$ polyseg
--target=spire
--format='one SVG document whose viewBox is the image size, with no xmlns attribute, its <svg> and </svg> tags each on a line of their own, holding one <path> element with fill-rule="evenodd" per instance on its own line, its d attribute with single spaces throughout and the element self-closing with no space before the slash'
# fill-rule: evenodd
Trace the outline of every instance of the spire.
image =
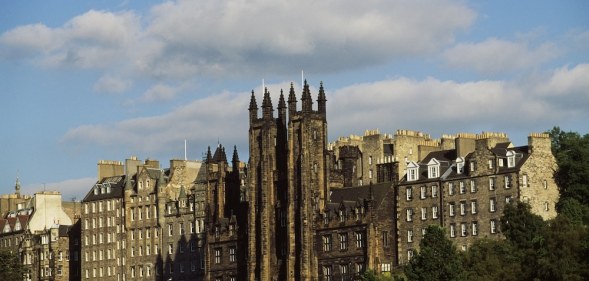
<svg viewBox="0 0 589 281">
<path fill-rule="evenodd" d="M 236 146 L 234 146 L 234 149 L 232 158 L 232 162 L 234 166 L 234 168 L 236 168 L 235 165 L 239 163 L 239 159 L 238 152 Z"/>
<path fill-rule="evenodd" d="M 322 80 L 320 83 L 320 87 L 317 101 L 318 103 L 318 112 L 324 114 L 326 113 L 326 98 Z"/>
<path fill-rule="evenodd" d="M 206 155 L 205 163 L 211 163 L 213 158 L 212 157 L 210 146 L 208 146 L 208 149 Z"/>
<path fill-rule="evenodd" d="M 257 119 L 258 108 L 256 100 L 254 93 L 254 92 L 252 89 L 250 103 L 248 108 L 250 112 L 250 122 L 256 119 Z"/>
<path fill-rule="evenodd" d="M 18 176 L 16 177 L 15 188 L 15 194 L 20 195 L 21 184 Z"/>
<path fill-rule="evenodd" d="M 263 118 L 266 119 L 271 119 L 273 115 L 273 108 L 271 100 L 269 91 L 266 89 L 265 89 L 262 107 L 263 113 Z"/>
<path fill-rule="evenodd" d="M 284 127 L 286 124 L 286 108 L 287 110 L 286 103 L 284 97 L 283 91 L 281 88 L 280 94 L 278 106 L 278 116 Z"/>
<path fill-rule="evenodd" d="M 309 88 L 309 86 L 306 80 L 305 79 L 304 84 L 303 91 L 301 100 L 302 102 L 302 112 L 311 112 L 312 110 L 312 100 Z"/>
<path fill-rule="evenodd" d="M 288 102 L 289 115 L 291 119 L 292 117 L 296 111 L 296 104 L 297 102 L 293 84 L 292 81 L 290 87 L 289 93 Z"/>
</svg>

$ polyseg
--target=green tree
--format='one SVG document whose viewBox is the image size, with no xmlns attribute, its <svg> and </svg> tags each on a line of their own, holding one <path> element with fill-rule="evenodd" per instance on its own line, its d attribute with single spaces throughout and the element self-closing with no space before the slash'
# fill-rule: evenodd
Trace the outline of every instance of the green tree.
<svg viewBox="0 0 589 281">
<path fill-rule="evenodd" d="M 574 132 L 564 132 L 558 127 L 554 127 L 550 132 L 552 144 L 552 149 L 558 164 L 558 169 L 555 173 L 555 179 L 560 189 L 561 197 L 561 204 L 558 205 L 559 211 L 562 207 L 562 202 L 566 199 L 574 199 L 585 206 L 589 206 L 589 133 L 582 136 L 578 133 Z"/>
<path fill-rule="evenodd" d="M 531 213 L 531 207 L 526 203 L 520 202 L 516 202 L 505 207 L 503 215 L 501 218 L 501 231 L 511 245 L 515 250 L 515 257 L 521 261 L 521 275 L 516 279 L 521 280 L 534 280 L 537 276 L 539 255 L 541 254 L 542 247 L 544 247 L 546 232 L 546 224 L 540 216 Z"/>
<path fill-rule="evenodd" d="M 522 276 L 519 256 L 515 254 L 517 251 L 507 240 L 496 240 L 483 239 L 475 241 L 464 255 L 463 265 L 465 269 L 467 280 L 491 281 L 495 280 L 516 281 Z"/>
<path fill-rule="evenodd" d="M 17 254 L 11 252 L 5 249 L 0 249 L 0 279 L 5 280 L 22 280 L 25 270 L 21 263 L 19 258 Z"/>
<path fill-rule="evenodd" d="M 453 243 L 446 237 L 443 229 L 435 225 L 430 225 L 426 230 L 425 235 L 420 243 L 420 251 L 411 260 L 404 270 L 406 277 L 410 280 L 430 281 L 437 280 L 462 280 L 464 276 L 464 272 L 459 256 Z"/>
</svg>

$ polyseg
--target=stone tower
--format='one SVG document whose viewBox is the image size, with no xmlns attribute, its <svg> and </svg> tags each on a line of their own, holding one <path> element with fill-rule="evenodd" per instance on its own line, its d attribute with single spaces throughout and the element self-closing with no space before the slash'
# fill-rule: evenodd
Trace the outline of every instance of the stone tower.
<svg viewBox="0 0 589 281">
<path fill-rule="evenodd" d="M 309 85 L 305 81 L 301 100 L 303 109 L 297 111 L 297 101 L 293 85 L 291 83 L 287 107 L 282 91 L 277 108 L 279 114 L 275 119 L 269 92 L 265 89 L 262 105 L 262 117 L 258 118 L 258 107 L 253 91 L 249 107 L 250 117 L 249 139 L 250 145 L 250 156 L 248 176 L 248 195 L 249 203 L 248 226 L 248 280 L 268 281 L 273 280 L 317 280 L 317 263 L 314 251 L 314 236 L 313 223 L 315 212 L 324 208 L 328 194 L 326 158 L 327 150 L 326 97 L 321 83 L 317 101 L 319 107 L 314 111 Z"/>
</svg>

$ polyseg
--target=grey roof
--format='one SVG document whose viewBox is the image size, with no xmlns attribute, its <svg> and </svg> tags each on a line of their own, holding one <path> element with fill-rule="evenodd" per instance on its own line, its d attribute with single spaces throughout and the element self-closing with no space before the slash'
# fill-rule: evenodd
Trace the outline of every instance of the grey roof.
<svg viewBox="0 0 589 281">
<path fill-rule="evenodd" d="M 330 203 L 337 203 L 338 209 L 340 202 L 356 202 L 363 199 L 370 199 L 371 193 L 372 188 L 372 196 L 376 202 L 381 202 L 385 197 L 387 193 L 392 190 L 391 188 L 392 184 L 389 182 L 387 183 L 382 183 L 367 185 L 356 187 L 351 187 L 336 189 L 332 189 L 330 196 Z"/>
<path fill-rule="evenodd" d="M 106 177 L 99 181 L 90 189 L 85 197 L 82 201 L 83 202 L 102 200 L 116 198 L 123 198 L 125 183 L 126 175 L 122 175 L 120 176 Z M 108 193 L 99 191 L 98 193 L 95 193 L 94 189 L 102 187 L 107 187 L 105 186 L 110 186 L 110 192 Z"/>
</svg>

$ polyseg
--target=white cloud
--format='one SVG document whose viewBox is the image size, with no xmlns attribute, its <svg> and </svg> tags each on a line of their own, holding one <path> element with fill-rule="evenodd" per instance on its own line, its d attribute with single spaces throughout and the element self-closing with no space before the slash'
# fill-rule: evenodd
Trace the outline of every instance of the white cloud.
<svg viewBox="0 0 589 281">
<path fill-rule="evenodd" d="M 166 101 L 172 100 L 178 93 L 178 89 L 168 85 L 160 84 L 156 84 L 146 91 L 142 97 L 137 101 L 145 103 L 155 102 Z"/>
<path fill-rule="evenodd" d="M 253 3 L 239 0 L 223 1 L 178 1 L 154 5 L 148 15 L 138 15 L 132 11 L 110 12 L 92 10 L 73 18 L 61 27 L 51 28 L 41 24 L 18 27 L 1 35 L 0 46 L 7 53 L 21 52 L 21 56 L 32 58 L 47 66 L 58 67 L 63 66 L 83 68 L 124 68 L 149 77 L 189 79 L 198 74 L 213 75 L 251 75 L 252 71 L 271 73 L 290 73 L 293 66 L 317 72 L 331 72 L 385 63 L 400 56 L 429 54 L 453 42 L 455 33 L 470 27 L 475 17 L 475 12 L 463 4 L 450 1 L 404 1 L 374 0 L 369 3 L 348 0 L 335 2 L 258 0 Z"/>
<path fill-rule="evenodd" d="M 547 77 L 531 78 L 527 81 L 482 81 L 460 82 L 430 78 L 415 81 L 404 77 L 348 86 L 340 89 L 330 89 L 328 82 L 325 86 L 327 92 L 329 135 L 331 139 L 372 128 L 379 128 L 384 132 L 390 132 L 402 128 L 421 130 L 435 135 L 465 131 L 477 132 L 483 130 L 512 130 L 526 133 L 546 130 L 554 126 L 588 118 L 589 97 L 586 90 L 589 86 L 585 77 L 589 77 L 589 65 L 583 64 L 571 68 L 565 67 L 555 71 Z M 249 93 L 224 93 L 200 99 L 162 115 L 125 120 L 111 124 L 85 125 L 69 130 L 61 140 L 69 145 L 81 145 L 122 148 L 127 153 L 170 153 L 175 150 L 180 151 L 185 138 L 201 151 L 220 139 L 222 144 L 229 146 L 236 144 L 242 152 L 248 148 L 247 139 Z M 280 88 L 288 94 L 289 82 L 267 85 L 272 94 L 273 105 L 277 107 Z M 257 105 L 261 106 L 262 94 L 257 90 Z M 564 101 L 571 101 L 567 106 L 568 110 L 562 110 Z M 313 99 L 317 94 L 317 89 L 312 87 Z M 301 90 L 295 86 L 298 98 Z"/>
<path fill-rule="evenodd" d="M 74 196 L 78 201 L 83 199 L 87 192 L 94 184 L 98 180 L 94 177 L 84 177 L 86 178 L 68 179 L 59 182 L 47 183 L 43 184 L 41 183 L 34 184 L 30 184 L 22 187 L 21 193 L 26 194 L 33 194 L 44 190 L 51 191 L 57 191 L 61 192 L 62 196 L 62 200 L 70 201 Z"/>
<path fill-rule="evenodd" d="M 0 45 L 4 56 L 17 53 L 21 57 L 28 56 L 35 59 L 37 63 L 50 67 L 104 68 L 116 65 L 133 53 L 134 47 L 138 42 L 141 30 L 138 17 L 133 12 L 123 12 L 117 13 L 91 10 L 73 18 L 61 27 L 51 28 L 42 24 L 38 24 L 21 26 L 6 32 L 0 36 Z"/>
<path fill-rule="evenodd" d="M 122 93 L 129 89 L 132 85 L 132 81 L 125 79 L 121 77 L 116 77 L 108 74 L 101 77 L 94 85 L 94 91 L 105 93 L 110 93 L 117 94 Z"/>
<path fill-rule="evenodd" d="M 561 51 L 553 44 L 549 43 L 545 43 L 535 47 L 531 46 L 526 42 L 515 42 L 494 38 L 490 38 L 482 42 L 476 43 L 460 43 L 453 47 L 446 50 L 443 55 L 448 65 L 452 67 L 472 69 L 481 73 L 492 74 L 515 70 L 531 68 L 542 64 L 555 58 L 560 55 Z"/>
</svg>

